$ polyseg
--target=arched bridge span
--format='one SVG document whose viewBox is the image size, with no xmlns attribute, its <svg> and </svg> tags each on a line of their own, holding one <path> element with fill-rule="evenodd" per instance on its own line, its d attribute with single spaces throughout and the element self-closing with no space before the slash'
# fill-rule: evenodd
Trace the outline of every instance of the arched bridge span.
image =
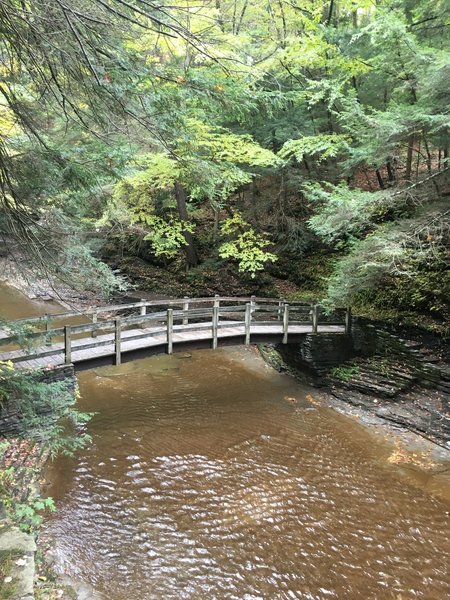
<svg viewBox="0 0 450 600">
<path fill-rule="evenodd" d="M 0 354 L 0 360 L 12 360 L 16 368 L 39 369 L 72 363 L 76 369 L 85 369 L 104 364 L 116 364 L 155 353 L 168 353 L 193 347 L 209 347 L 216 348 L 220 345 L 266 342 L 296 343 L 309 333 L 318 335 L 322 333 L 347 334 L 351 332 L 351 309 L 340 309 L 328 314 L 321 306 L 270 298 L 217 296 L 208 298 L 188 298 L 139 302 L 89 309 L 83 312 L 70 312 L 13 322 L 12 329 L 0 331 L 0 345 L 10 347 Z M 16 331 L 22 326 L 27 328 L 27 338 L 34 346 L 23 349 L 11 349 L 11 344 L 17 341 Z M 80 315 L 86 322 L 73 325 L 75 316 L 79 321 Z"/>
</svg>

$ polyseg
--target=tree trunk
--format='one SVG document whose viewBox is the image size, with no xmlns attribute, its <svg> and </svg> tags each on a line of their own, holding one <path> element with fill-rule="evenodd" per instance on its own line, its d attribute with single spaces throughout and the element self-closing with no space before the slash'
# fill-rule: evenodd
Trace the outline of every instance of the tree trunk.
<svg viewBox="0 0 450 600">
<path fill-rule="evenodd" d="M 432 159 L 431 154 L 426 136 L 423 133 L 423 137 L 426 154 L 427 158 L 426 159 L 427 170 L 429 175 L 433 174 L 432 173 Z"/>
<path fill-rule="evenodd" d="M 389 158 L 386 163 L 386 165 L 388 177 L 389 182 L 394 182 L 395 180 L 395 173 L 392 164 L 391 159 Z"/>
<path fill-rule="evenodd" d="M 419 176 L 420 161 L 421 153 L 421 142 L 419 139 L 418 144 L 417 152 L 416 169 L 416 173 L 415 178 L 416 176 L 416 180 L 418 180 Z"/>
<path fill-rule="evenodd" d="M 183 187 L 177 180 L 175 183 L 175 193 L 180 220 L 184 222 L 189 222 L 186 203 L 186 195 Z M 184 236 L 186 240 L 185 252 L 188 267 L 194 267 L 198 265 L 198 257 L 191 232 L 185 231 Z"/>
<path fill-rule="evenodd" d="M 216 0 L 215 2 L 215 6 L 218 14 L 217 21 L 221 31 L 224 33 L 225 31 L 225 26 L 224 21 L 221 4 L 220 0 Z"/>
<path fill-rule="evenodd" d="M 412 165 L 413 156 L 414 144 L 414 137 L 412 134 L 409 138 L 408 143 L 406 166 L 405 179 L 408 181 L 412 180 L 411 179 Z"/>
<path fill-rule="evenodd" d="M 216 242 L 218 238 L 219 230 L 219 212 L 220 212 L 218 208 L 214 209 L 213 208 L 214 213 L 214 217 L 213 236 L 213 240 Z"/>
<path fill-rule="evenodd" d="M 376 169 L 375 171 L 376 175 L 380 188 L 381 189 L 385 189 L 384 181 L 383 180 L 380 172 L 379 169 Z"/>
</svg>

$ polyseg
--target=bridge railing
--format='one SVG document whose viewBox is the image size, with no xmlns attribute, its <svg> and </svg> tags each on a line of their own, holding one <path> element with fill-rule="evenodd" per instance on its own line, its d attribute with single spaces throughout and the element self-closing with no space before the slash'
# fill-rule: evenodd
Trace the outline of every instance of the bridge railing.
<svg viewBox="0 0 450 600">
<path fill-rule="evenodd" d="M 329 314 L 321 306 L 294 302 L 287 302 L 281 299 L 249 297 L 224 297 L 217 296 L 210 298 L 187 298 L 164 301 L 146 301 L 85 311 L 83 315 L 93 317 L 90 322 L 72 325 L 68 324 L 53 329 L 50 325 L 52 320 L 70 319 L 75 313 L 65 313 L 14 322 L 31 328 L 26 336 L 30 343 L 45 345 L 36 349 L 27 348 L 7 353 L 13 361 L 49 357 L 63 353 L 65 362 L 70 364 L 72 349 L 85 350 L 114 345 L 116 363 L 120 363 L 121 343 L 135 341 L 148 337 L 165 335 L 168 353 L 172 352 L 174 334 L 187 329 L 194 331 L 211 330 L 212 346 L 216 348 L 220 329 L 231 326 L 240 326 L 246 343 L 250 343 L 252 324 L 260 326 L 279 324 L 279 331 L 283 336 L 283 342 L 287 343 L 290 325 L 310 325 L 312 333 L 318 333 L 321 324 L 345 326 L 345 332 L 351 332 L 351 309 L 339 309 Z M 15 335 L 3 335 L 0 345 L 10 344 L 16 340 Z M 7 355 L 1 354 L 0 360 L 5 359 Z"/>
</svg>

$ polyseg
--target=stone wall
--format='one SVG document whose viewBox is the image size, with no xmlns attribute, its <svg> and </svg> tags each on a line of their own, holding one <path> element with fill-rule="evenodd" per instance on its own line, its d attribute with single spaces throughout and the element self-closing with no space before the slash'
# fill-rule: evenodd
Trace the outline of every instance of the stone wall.
<svg viewBox="0 0 450 600">
<path fill-rule="evenodd" d="M 400 335 L 390 332 L 363 319 L 355 319 L 351 335 L 307 335 L 302 343 L 276 347 L 285 364 L 273 365 L 280 370 L 287 370 L 304 380 L 307 374 L 314 375 L 306 378 L 309 383 L 326 387 L 333 396 L 347 403 L 366 409 L 380 417 L 417 432 L 441 444 L 450 445 L 450 366 L 444 361 L 440 352 L 436 353 L 434 349 L 417 335 L 415 339 L 406 339 Z"/>
<path fill-rule="evenodd" d="M 304 341 L 298 344 L 278 345 L 277 349 L 280 353 L 287 364 L 296 368 L 304 368 L 314 374 L 320 375 L 324 374 L 331 368 L 340 364 L 353 357 L 355 353 L 352 335 L 334 334 L 333 333 L 316 335 L 311 333 L 306 335 Z"/>
<path fill-rule="evenodd" d="M 419 341 L 413 341 L 405 339 L 401 336 L 376 327 L 363 319 L 358 319 L 355 324 L 352 334 L 356 356 L 375 356 L 376 355 L 385 357 L 403 364 L 405 368 L 414 374 L 414 382 L 425 388 L 435 389 L 450 395 L 450 367 L 444 364 L 428 349 Z"/>
<path fill-rule="evenodd" d="M 375 356 L 383 357 L 396 363 L 397 373 L 399 380 L 408 380 L 411 384 L 418 384 L 424 387 L 438 390 L 450 396 L 450 368 L 442 364 L 419 342 L 404 339 L 400 336 L 379 328 L 365 319 L 354 318 L 351 335 L 333 334 L 307 334 L 303 342 L 296 344 L 280 345 L 276 348 L 289 366 L 299 369 L 304 369 L 318 376 L 323 376 L 333 368 L 339 366 L 353 358 L 368 359 Z"/>
<path fill-rule="evenodd" d="M 13 436 L 21 433 L 21 422 L 19 406 L 19 401 L 15 399 L 11 399 L 8 401 L 0 404 L 0 435 L 7 436 Z M 46 369 L 38 372 L 36 375 L 38 381 L 50 384 L 59 381 L 70 380 L 74 395 L 76 388 L 76 382 L 73 365 L 63 365 L 50 369 Z"/>
</svg>

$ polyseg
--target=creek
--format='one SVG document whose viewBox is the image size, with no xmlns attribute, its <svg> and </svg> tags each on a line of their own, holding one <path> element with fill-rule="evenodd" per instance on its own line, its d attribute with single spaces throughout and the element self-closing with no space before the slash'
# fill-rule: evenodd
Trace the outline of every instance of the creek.
<svg viewBox="0 0 450 600">
<path fill-rule="evenodd" d="M 114 600 L 225 599 L 247 600 L 266 599 L 412 599 L 442 600 L 450 595 L 448 568 L 450 562 L 449 501 L 431 494 L 422 477 L 414 477 L 391 461 L 393 446 L 377 439 L 356 421 L 314 401 L 316 391 L 266 367 L 253 348 L 208 350 L 150 358 L 116 367 L 106 367 L 79 373 L 80 409 L 96 412 L 88 427 L 93 442 L 73 459 L 60 458 L 47 467 L 47 494 L 55 499 L 59 511 L 47 519 L 44 535 L 51 540 L 55 571 L 90 585 L 100 597 Z"/>
<path fill-rule="evenodd" d="M 152 358 L 124 365 L 79 374 L 80 409 L 97 411 L 89 426 L 94 442 L 74 460 L 60 459 L 49 468 L 50 493 L 60 509 L 47 523 L 47 533 L 53 541 L 56 569 L 89 583 L 107 599 L 142 599 L 409 598 L 448 598 L 450 553 L 448 506 L 401 477 L 396 466 L 389 463 L 390 449 L 374 442 L 368 432 L 349 418 L 312 403 L 314 392 L 264 367 L 252 352 L 230 349 Z"/>
</svg>

